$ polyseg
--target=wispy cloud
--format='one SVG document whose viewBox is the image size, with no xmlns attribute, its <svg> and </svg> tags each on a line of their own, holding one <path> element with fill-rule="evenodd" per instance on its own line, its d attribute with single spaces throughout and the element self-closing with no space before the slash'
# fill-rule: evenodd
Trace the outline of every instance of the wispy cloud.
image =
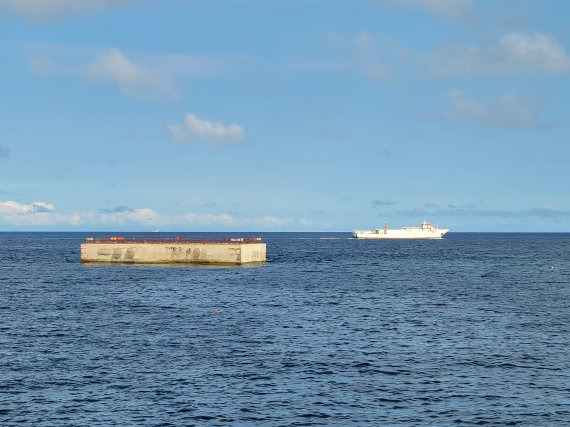
<svg viewBox="0 0 570 427">
<path fill-rule="evenodd" d="M 3 158 L 8 158 L 10 155 L 10 149 L 6 146 L 0 145 L 0 159 Z"/>
<path fill-rule="evenodd" d="M 461 206 L 449 205 L 444 209 L 439 209 L 435 211 L 435 215 L 446 216 L 462 216 L 485 217 L 523 218 L 528 217 L 553 218 L 563 218 L 570 219 L 570 209 L 554 207 L 550 205 L 545 205 L 519 209 L 486 209 L 475 205 Z"/>
<path fill-rule="evenodd" d="M 287 227 L 299 228 L 297 227 L 305 228 L 309 227 L 313 225 L 312 221 L 305 218 L 292 219 L 290 218 L 283 218 L 272 216 L 267 215 L 244 220 L 244 224 L 247 224 L 251 227 L 262 230 L 265 229 L 277 229 Z"/>
<path fill-rule="evenodd" d="M 388 80 L 393 76 L 388 66 L 381 63 L 367 63 L 362 65 L 362 71 L 364 75 L 375 80 L 384 81 Z"/>
<path fill-rule="evenodd" d="M 479 99 L 469 96 L 458 90 L 452 90 L 449 95 L 449 100 L 451 105 L 441 112 L 441 117 L 448 121 L 470 123 L 487 126 L 514 128 L 534 128 L 545 127 L 540 121 L 538 109 L 530 100 L 526 99 L 515 92 L 509 92 L 501 94 L 497 96 L 484 99 Z"/>
<path fill-rule="evenodd" d="M 373 200 L 372 203 L 372 207 L 376 208 L 380 207 L 383 207 L 392 206 L 396 204 L 395 202 L 385 199 L 381 200 Z"/>
<path fill-rule="evenodd" d="M 285 219 L 271 216 L 264 216 L 260 217 L 257 217 L 249 221 L 253 225 L 257 227 L 266 228 L 274 228 L 288 225 L 293 221 L 289 219 Z"/>
<path fill-rule="evenodd" d="M 423 55 L 420 59 L 421 69 L 425 69 L 429 75 L 440 77 L 453 77 L 491 75 L 506 75 L 528 73 L 562 74 L 570 72 L 570 58 L 564 46 L 553 37 L 542 33 L 529 34 L 523 33 L 508 33 L 489 43 L 478 45 L 464 45 L 450 44 L 437 51 Z"/>
<path fill-rule="evenodd" d="M 462 20 L 473 17 L 476 13 L 476 9 L 473 0 L 379 0 L 380 3 L 388 6 L 395 7 L 413 9 L 411 8 L 419 9 L 443 18 L 455 20 L 459 19 Z"/>
<path fill-rule="evenodd" d="M 375 36 L 368 32 L 364 31 L 352 36 L 348 36 L 337 33 L 328 34 L 326 37 L 327 42 L 345 52 L 348 57 L 337 63 L 329 63 L 329 69 L 344 70 L 357 70 L 369 78 L 380 81 L 386 81 L 392 79 L 393 73 L 388 64 L 381 59 L 386 55 L 381 52 L 386 44 L 384 41 L 379 41 Z"/>
<path fill-rule="evenodd" d="M 417 208 L 398 210 L 397 213 L 402 216 L 409 217 L 429 217 L 433 218 L 442 217 L 484 217 L 507 218 L 518 218 L 522 219 L 536 217 L 534 218 L 566 219 L 570 220 L 570 208 L 556 207 L 549 205 L 535 206 L 516 209 L 510 209 L 486 207 L 480 203 L 471 203 L 460 205 L 449 204 L 443 207 L 437 204 L 429 203 L 425 203 L 423 208 Z"/>
<path fill-rule="evenodd" d="M 338 33 L 330 33 L 326 35 L 326 38 L 329 43 L 352 52 L 368 52 L 374 49 L 377 45 L 377 39 L 369 32 L 363 31 L 353 36 L 348 36 Z"/>
<path fill-rule="evenodd" d="M 65 46 L 40 45 L 30 47 L 31 52 L 31 58 L 28 62 L 30 69 L 38 75 L 46 77 L 60 75 L 80 77 L 95 83 L 107 83 L 115 85 L 126 96 L 144 99 L 158 97 L 179 98 L 180 91 L 176 84 L 179 79 L 219 75 L 227 71 L 230 67 L 229 63 L 243 61 L 243 58 L 222 58 L 211 55 L 183 54 L 179 53 L 166 53 L 126 52 L 117 48 L 111 48 L 103 50 L 86 47 L 81 48 Z"/>
<path fill-rule="evenodd" d="M 161 225 L 164 222 L 162 216 L 154 210 L 149 208 L 138 208 L 134 209 L 126 207 L 119 207 L 111 211 L 102 211 L 94 212 L 90 211 L 82 212 L 76 212 L 73 214 L 77 216 L 76 225 L 80 223 L 87 224 L 101 225 L 122 226 L 130 224 L 139 224 L 149 226 Z"/>
<path fill-rule="evenodd" d="M 181 216 L 184 222 L 190 225 L 228 225 L 237 224 L 236 219 L 231 215 L 226 213 L 215 215 L 217 214 L 199 213 L 188 213 Z"/>
<path fill-rule="evenodd" d="M 171 78 L 182 77 L 189 77 L 189 78 L 219 75 L 248 63 L 250 59 L 242 56 L 226 56 L 222 57 L 214 55 L 197 54 L 187 53 L 166 53 L 152 54 L 143 55 L 140 62 L 150 69 L 163 74 Z"/>
<path fill-rule="evenodd" d="M 470 44 L 449 43 L 430 51 L 422 52 L 412 52 L 389 36 L 376 36 L 367 32 L 363 32 L 354 36 L 339 34 L 328 34 L 327 41 L 341 52 L 345 56 L 337 62 L 329 62 L 328 69 L 333 71 L 346 70 L 357 70 L 367 77 L 384 82 L 408 76 L 443 79 L 474 78 L 493 76 L 503 76 L 545 74 L 552 75 L 570 73 L 570 57 L 564 45 L 550 34 L 514 32 L 504 34 L 490 41 Z"/>
<path fill-rule="evenodd" d="M 82 73 L 89 78 L 94 80 L 109 81 L 117 84 L 121 91 L 126 95 L 145 98 L 159 94 L 173 94 L 171 84 L 166 77 L 151 69 L 137 64 L 122 53 L 119 49 L 113 48 L 100 55 L 92 62 L 83 67 Z"/>
<path fill-rule="evenodd" d="M 134 212 L 134 209 L 127 206 L 118 206 L 113 209 L 109 209 L 107 208 L 103 209 L 99 209 L 98 212 L 106 214 L 111 213 L 119 213 L 130 212 Z"/>
<path fill-rule="evenodd" d="M 182 143 L 200 143 L 208 145 L 225 144 L 238 145 L 243 143 L 244 131 L 240 125 L 235 124 L 225 125 L 220 122 L 202 119 L 191 113 L 187 113 L 182 124 L 172 124 L 167 127 L 173 139 Z"/>
<path fill-rule="evenodd" d="M 27 19 L 39 21 L 51 20 L 61 18 L 78 13 L 93 13 L 126 5 L 132 0 L 0 0 L 0 8 L 14 12 Z"/>
</svg>

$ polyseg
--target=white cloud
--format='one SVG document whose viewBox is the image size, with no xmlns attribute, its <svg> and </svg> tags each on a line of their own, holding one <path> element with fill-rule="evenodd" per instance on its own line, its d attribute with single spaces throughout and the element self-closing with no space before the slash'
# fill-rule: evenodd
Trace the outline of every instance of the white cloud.
<svg viewBox="0 0 570 427">
<path fill-rule="evenodd" d="M 0 0 L 0 7 L 10 10 L 28 19 L 35 20 L 46 20 L 64 17 L 71 14 L 78 13 L 91 13 L 121 6 L 131 2 L 129 0 Z"/>
<path fill-rule="evenodd" d="M 69 217 L 69 224 L 73 226 L 78 226 L 81 222 L 81 217 L 79 213 L 73 212 Z"/>
<path fill-rule="evenodd" d="M 290 224 L 292 221 L 288 219 L 284 219 L 270 216 L 264 216 L 262 217 L 257 217 L 250 221 L 252 225 L 259 227 L 266 228 L 271 228 L 284 226 Z"/>
<path fill-rule="evenodd" d="M 171 219 L 172 222 L 186 225 L 201 226 L 217 226 L 224 227 L 231 226 L 239 228 L 247 227 L 248 228 L 254 227 L 256 229 L 273 229 L 287 226 L 302 227 L 309 227 L 313 224 L 309 219 L 301 218 L 295 220 L 276 217 L 270 215 L 251 218 L 245 218 L 239 219 L 227 213 L 220 214 L 200 213 L 188 213 Z"/>
<path fill-rule="evenodd" d="M 138 208 L 136 209 L 128 209 L 118 210 L 114 212 L 79 212 L 75 213 L 79 218 L 79 222 L 86 222 L 90 224 L 116 225 L 137 224 L 152 226 L 160 225 L 164 222 L 160 214 L 154 210 L 149 208 Z"/>
<path fill-rule="evenodd" d="M 0 202 L 0 221 L 11 224 L 38 225 L 49 225 L 64 221 L 61 215 L 55 213 L 55 208 L 53 204 L 39 201 L 27 204 L 13 201 L 6 201 L 4 202 Z"/>
<path fill-rule="evenodd" d="M 236 221 L 231 215 L 226 213 L 217 215 L 213 214 L 201 213 L 187 213 L 181 217 L 184 222 L 191 225 L 230 225 L 235 223 Z"/>
<path fill-rule="evenodd" d="M 269 216 L 264 216 L 251 218 L 238 218 L 228 213 L 202 213 L 188 212 L 181 215 L 165 215 L 151 208 L 132 208 L 125 206 L 120 206 L 113 209 L 104 209 L 96 211 L 84 211 L 74 210 L 67 212 L 58 212 L 53 204 L 45 202 L 21 203 L 13 201 L 2 201 L 0 205 L 0 224 L 5 224 L 17 227 L 27 227 L 52 226 L 94 229 L 131 229 L 136 228 L 150 230 L 158 227 L 184 228 L 191 226 L 197 229 L 226 229 L 230 227 L 234 230 L 245 229 L 251 230 L 276 229 L 288 226 L 295 228 L 306 228 L 312 225 L 311 221 L 303 218 L 292 220 Z"/>
<path fill-rule="evenodd" d="M 551 73 L 561 73 L 570 71 L 570 59 L 564 47 L 555 39 L 547 35 L 538 33 L 531 35 L 520 33 L 512 33 L 501 37 L 498 43 L 499 51 L 505 54 L 508 60 L 515 66 L 522 66 Z"/>
<path fill-rule="evenodd" d="M 43 213 L 52 212 L 56 210 L 53 204 L 42 202 L 34 202 L 29 204 L 14 202 L 16 201 L 7 201 L 3 202 L 0 202 L 0 214 L 5 215 L 23 215 L 39 213 Z"/>
<path fill-rule="evenodd" d="M 81 224 L 123 226 L 129 224 L 138 224 L 154 226 L 161 224 L 165 221 L 158 212 L 148 208 L 131 209 L 127 208 L 118 208 L 113 211 L 104 211 L 100 212 L 86 211 L 73 211 L 69 213 L 62 213 L 58 212 L 53 204 L 44 202 L 22 203 L 11 201 L 0 202 L 0 224 L 2 222 L 17 226 L 66 225 L 76 226 Z"/>
<path fill-rule="evenodd" d="M 269 228 L 273 229 L 290 225 L 295 225 L 303 227 L 310 227 L 312 222 L 304 218 L 300 218 L 297 220 L 285 219 L 272 216 L 263 216 L 252 218 L 239 219 L 227 213 L 221 214 L 193 213 L 187 213 L 175 219 L 176 222 L 199 226 L 220 226 L 249 227 L 253 226 L 257 229 L 265 229 Z"/>
<path fill-rule="evenodd" d="M 315 60 L 296 64 L 295 67 L 301 69 L 321 69 L 337 71 L 357 70 L 366 76 L 383 82 L 398 77 L 404 77 L 408 74 L 440 78 L 453 78 L 491 76 L 503 76 L 533 74 L 570 74 L 570 57 L 564 45 L 551 35 L 540 33 L 535 34 L 516 32 L 508 33 L 483 43 L 465 44 L 449 43 L 434 50 L 423 53 L 415 53 L 404 47 L 389 36 L 375 36 L 367 32 L 362 32 L 354 36 L 348 36 L 336 33 L 327 35 L 327 42 L 344 53 L 345 58 L 337 61 L 323 61 Z"/>
<path fill-rule="evenodd" d="M 564 47 L 553 37 L 539 33 L 532 35 L 521 33 L 509 33 L 490 43 L 483 45 L 449 45 L 438 51 L 423 56 L 420 60 L 420 67 L 427 70 L 431 75 L 445 77 L 481 75 L 506 75 L 526 72 L 556 74 L 566 73 L 570 71 L 570 58 Z"/>
<path fill-rule="evenodd" d="M 543 126 L 540 121 L 537 109 L 530 101 L 513 92 L 508 92 L 495 97 L 480 100 L 469 96 L 458 90 L 453 90 L 449 95 L 451 106 L 444 110 L 440 115 L 448 121 L 472 123 L 489 126 L 519 128 L 537 128 Z"/>
<path fill-rule="evenodd" d="M 220 142 L 238 144 L 243 142 L 244 131 L 242 127 L 236 124 L 232 124 L 227 126 L 219 122 L 214 122 L 202 119 L 193 114 L 189 113 L 185 117 L 183 124 L 172 124 L 167 127 L 173 139 L 179 142 L 207 142 L 205 143 Z"/>
<path fill-rule="evenodd" d="M 118 49 L 114 48 L 104 53 L 99 55 L 94 61 L 84 66 L 82 71 L 85 76 L 95 80 L 110 81 L 116 83 L 122 92 L 127 95 L 144 98 L 160 94 L 164 94 L 173 95 L 168 79 L 156 71 L 138 64 L 131 60 Z"/>
</svg>

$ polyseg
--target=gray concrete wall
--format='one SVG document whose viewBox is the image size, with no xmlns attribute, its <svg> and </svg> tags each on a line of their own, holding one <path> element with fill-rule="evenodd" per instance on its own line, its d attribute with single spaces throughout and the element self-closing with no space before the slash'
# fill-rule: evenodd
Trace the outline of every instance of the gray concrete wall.
<svg viewBox="0 0 570 427">
<path fill-rule="evenodd" d="M 210 264 L 240 264 L 260 262 L 266 261 L 266 243 L 134 243 L 120 242 L 122 243 L 81 243 L 81 262 L 139 263 L 187 263 Z"/>
</svg>

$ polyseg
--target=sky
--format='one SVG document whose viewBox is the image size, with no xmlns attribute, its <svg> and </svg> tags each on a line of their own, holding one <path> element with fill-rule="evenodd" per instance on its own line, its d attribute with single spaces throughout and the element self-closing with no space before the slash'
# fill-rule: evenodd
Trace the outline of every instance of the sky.
<svg viewBox="0 0 570 427">
<path fill-rule="evenodd" d="M 570 232 L 570 101 L 570 2 L 550 0 L 479 1 L 463 0 L 0 0 L 0 231 L 341 231 L 381 227 L 386 217 L 392 227 L 417 225 L 425 219 L 453 231 Z"/>
</svg>

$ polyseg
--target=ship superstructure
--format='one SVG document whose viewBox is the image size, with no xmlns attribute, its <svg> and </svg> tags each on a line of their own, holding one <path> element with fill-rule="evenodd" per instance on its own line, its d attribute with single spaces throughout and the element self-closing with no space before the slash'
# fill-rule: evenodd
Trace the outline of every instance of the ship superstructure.
<svg viewBox="0 0 570 427">
<path fill-rule="evenodd" d="M 430 222 L 425 221 L 418 227 L 403 227 L 400 229 L 389 229 L 387 220 L 385 221 L 383 229 L 361 230 L 353 230 L 353 237 L 363 239 L 441 239 L 450 229 L 439 229 L 438 227 L 434 227 Z"/>
</svg>

